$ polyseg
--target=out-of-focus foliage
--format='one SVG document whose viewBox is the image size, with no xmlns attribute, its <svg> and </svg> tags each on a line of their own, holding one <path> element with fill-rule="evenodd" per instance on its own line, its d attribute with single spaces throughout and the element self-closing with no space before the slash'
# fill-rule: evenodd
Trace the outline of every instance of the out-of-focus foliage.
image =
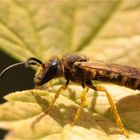
<svg viewBox="0 0 140 140">
<path fill-rule="evenodd" d="M 23 1 L 17 0 L 1 0 L 0 9 L 0 48 L 8 53 L 18 59 L 23 60 L 31 56 L 35 56 L 41 59 L 45 60 L 51 56 L 57 54 L 61 54 L 77 52 L 87 55 L 92 59 L 99 59 L 113 61 L 115 62 L 140 66 L 139 63 L 138 58 L 140 54 L 140 23 L 139 19 L 140 11 L 140 2 L 137 0 L 132 1 L 126 0 L 119 0 L 115 1 L 109 0 L 106 1 L 102 0 L 65 0 L 59 1 L 39 0 L 27 0 Z"/>
<path fill-rule="evenodd" d="M 139 18 L 140 12 L 140 1 L 136 0 L 132 1 L 124 0 L 118 0 L 114 1 L 110 0 L 57 0 L 53 1 L 45 0 L 0 0 L 0 49 L 19 60 L 24 60 L 32 56 L 33 56 L 45 61 L 53 55 L 62 55 L 68 53 L 76 53 L 83 54 L 92 59 L 97 59 L 106 60 L 123 64 L 134 65 L 132 66 L 140 67 L 139 59 L 140 53 L 140 22 Z M 105 140 L 112 139 L 126 139 L 125 137 L 119 134 L 119 130 L 114 121 L 113 116 L 109 109 L 109 105 L 103 93 L 94 94 L 93 90 L 88 93 L 88 98 L 89 107 L 84 110 L 77 125 L 73 127 L 69 126 L 78 107 L 81 87 L 77 86 L 71 86 L 70 89 L 66 91 L 59 97 L 55 106 L 50 113 L 43 118 L 35 125 L 34 130 L 32 127 L 34 120 L 46 110 L 51 100 L 55 93 L 55 90 L 49 91 L 45 90 L 28 90 L 26 91 L 13 93 L 5 97 L 7 102 L 1 105 L 0 106 L 0 127 L 6 129 L 10 130 L 4 139 L 13 140 L 31 139 L 35 138 L 40 140 L 61 139 L 69 140 L 70 139 L 82 140 L 91 139 Z M 137 92 L 117 86 L 103 84 L 110 92 L 115 100 L 125 127 L 129 130 L 130 135 L 129 139 L 138 139 L 140 136 L 140 107 L 139 103 L 140 99 Z M 55 85 L 54 89 L 58 87 Z"/>
</svg>

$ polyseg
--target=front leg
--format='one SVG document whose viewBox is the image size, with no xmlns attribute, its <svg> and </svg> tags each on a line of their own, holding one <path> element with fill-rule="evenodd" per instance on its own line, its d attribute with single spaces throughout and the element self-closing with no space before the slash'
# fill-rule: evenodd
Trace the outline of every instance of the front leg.
<svg viewBox="0 0 140 140">
<path fill-rule="evenodd" d="M 48 115 L 48 113 L 52 108 L 56 100 L 59 96 L 62 90 L 66 90 L 68 86 L 69 82 L 69 80 L 67 80 L 67 82 L 58 89 L 50 105 L 46 111 L 33 122 L 32 127 L 33 129 L 35 125 L 38 121 L 40 121 L 47 113 Z"/>
<path fill-rule="evenodd" d="M 56 100 L 59 96 L 62 90 L 66 90 L 68 86 L 69 80 L 67 82 L 58 89 L 50 105 L 48 109 L 45 113 L 48 113 L 52 108 Z"/>
</svg>

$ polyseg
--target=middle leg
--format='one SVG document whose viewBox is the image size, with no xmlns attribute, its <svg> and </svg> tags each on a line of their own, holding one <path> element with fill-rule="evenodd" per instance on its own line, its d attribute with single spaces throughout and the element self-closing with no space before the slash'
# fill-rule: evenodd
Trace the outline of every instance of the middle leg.
<svg viewBox="0 0 140 140">
<path fill-rule="evenodd" d="M 74 126 L 77 122 L 80 116 L 84 106 L 86 105 L 86 94 L 88 91 L 88 87 L 87 87 L 85 88 L 84 88 L 82 92 L 80 97 L 81 101 L 80 105 L 77 111 L 71 124 L 71 126 Z"/>
</svg>

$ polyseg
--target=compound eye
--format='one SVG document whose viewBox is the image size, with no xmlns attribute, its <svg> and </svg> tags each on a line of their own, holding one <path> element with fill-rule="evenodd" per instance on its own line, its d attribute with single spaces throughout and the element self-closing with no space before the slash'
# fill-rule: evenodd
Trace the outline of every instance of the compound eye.
<svg viewBox="0 0 140 140">
<path fill-rule="evenodd" d="M 57 68 L 58 64 L 56 61 L 52 61 L 51 63 L 48 71 L 53 75 L 54 73 L 54 76 L 57 72 Z"/>
<path fill-rule="evenodd" d="M 53 67 L 57 67 L 57 62 L 56 61 L 52 61 L 52 65 Z"/>
</svg>

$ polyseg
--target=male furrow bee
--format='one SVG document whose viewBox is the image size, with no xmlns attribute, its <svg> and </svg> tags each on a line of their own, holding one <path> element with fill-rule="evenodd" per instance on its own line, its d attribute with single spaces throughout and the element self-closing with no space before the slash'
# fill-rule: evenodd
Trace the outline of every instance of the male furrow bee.
<svg viewBox="0 0 140 140">
<path fill-rule="evenodd" d="M 93 60 L 95 61 L 90 61 L 84 56 L 77 55 L 73 54 L 75 55 L 66 55 L 61 58 L 56 56 L 51 58 L 48 62 L 43 63 L 42 61 L 38 59 L 33 57 L 28 59 L 27 61 L 14 64 L 8 67 L 4 70 L 1 72 L 0 77 L 2 78 L 7 71 L 15 67 L 25 66 L 28 67 L 32 65 L 36 65 L 38 68 L 34 78 L 34 82 L 36 86 L 40 86 L 46 83 L 55 78 L 62 77 L 66 78 L 66 83 L 60 87 L 56 93 L 54 98 L 48 109 L 45 113 L 46 114 L 53 106 L 61 91 L 66 89 L 70 81 L 77 83 L 79 83 L 83 88 L 83 90 L 81 98 L 81 103 L 78 109 L 71 125 L 75 125 L 78 120 L 78 119 L 83 108 L 86 100 L 86 96 L 87 88 L 90 88 L 97 91 L 103 91 L 105 92 L 108 99 L 116 121 L 121 131 L 121 133 L 128 137 L 128 132 L 124 129 L 123 124 L 118 113 L 116 106 L 110 94 L 105 87 L 94 85 L 91 80 L 96 80 L 104 82 L 109 82 L 128 87 L 134 89 L 140 89 L 140 69 L 122 65 L 114 64 L 107 63 L 103 61 Z"/>
</svg>

